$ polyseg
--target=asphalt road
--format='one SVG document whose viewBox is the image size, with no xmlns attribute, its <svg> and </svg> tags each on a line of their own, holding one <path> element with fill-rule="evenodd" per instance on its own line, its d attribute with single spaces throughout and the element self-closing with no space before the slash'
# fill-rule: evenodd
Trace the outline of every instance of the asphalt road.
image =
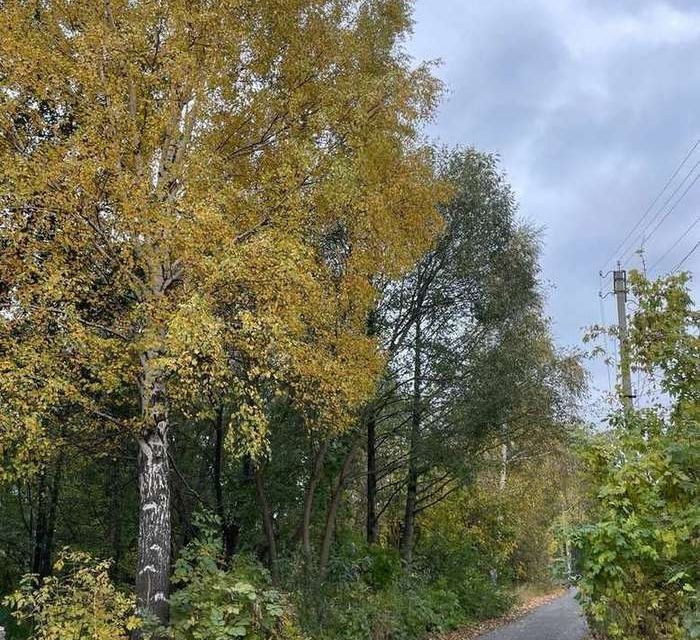
<svg viewBox="0 0 700 640">
<path fill-rule="evenodd" d="M 564 595 L 542 606 L 526 616 L 511 624 L 481 636 L 478 640 L 581 640 L 586 635 L 587 627 L 580 608 L 575 598 L 575 592 L 573 589 Z"/>
</svg>

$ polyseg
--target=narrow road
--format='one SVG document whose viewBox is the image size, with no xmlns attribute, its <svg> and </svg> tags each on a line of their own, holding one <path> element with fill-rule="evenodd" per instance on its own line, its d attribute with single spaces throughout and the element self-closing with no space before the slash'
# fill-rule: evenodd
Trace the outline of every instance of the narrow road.
<svg viewBox="0 0 700 640">
<path fill-rule="evenodd" d="M 586 636 L 587 626 L 579 605 L 575 599 L 575 590 L 571 589 L 564 595 L 540 607 L 526 616 L 511 624 L 481 636 L 478 640 L 580 640 Z"/>
</svg>

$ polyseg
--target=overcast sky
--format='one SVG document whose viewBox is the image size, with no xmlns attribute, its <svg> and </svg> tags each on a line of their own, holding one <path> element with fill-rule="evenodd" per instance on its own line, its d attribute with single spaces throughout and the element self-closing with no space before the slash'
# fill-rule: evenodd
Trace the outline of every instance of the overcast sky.
<svg viewBox="0 0 700 640">
<path fill-rule="evenodd" d="M 428 134 L 447 144 L 470 144 L 482 150 L 497 152 L 518 196 L 522 218 L 543 229 L 543 278 L 550 284 L 548 308 L 557 342 L 562 346 L 578 347 L 585 327 L 601 321 L 598 272 L 611 255 L 648 208 L 700 134 L 700 2 L 694 0 L 416 0 L 415 35 L 407 46 L 417 60 L 442 60 L 436 71 L 447 87 L 447 95 Z M 683 198 L 646 243 L 646 264 L 651 267 L 700 215 L 700 180 Z M 663 212 L 662 205 L 700 157 L 699 146 L 645 220 L 661 219 L 692 182 L 695 173 L 680 187 Z M 672 269 L 700 240 L 700 224 L 696 225 L 650 274 L 656 275 Z M 608 388 L 606 366 L 590 364 L 595 397 Z M 612 321 L 616 312 L 611 296 L 604 303 L 605 320 Z M 700 267 L 700 248 L 684 264 L 693 271 Z M 641 264 L 635 256 L 627 267 Z"/>
</svg>

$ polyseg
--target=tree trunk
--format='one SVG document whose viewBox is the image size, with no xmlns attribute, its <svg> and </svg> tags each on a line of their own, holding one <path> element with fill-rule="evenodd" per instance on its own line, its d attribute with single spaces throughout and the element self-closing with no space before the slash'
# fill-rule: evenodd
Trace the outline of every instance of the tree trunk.
<svg viewBox="0 0 700 640">
<path fill-rule="evenodd" d="M 213 473 L 214 487 L 216 506 L 216 512 L 220 520 L 225 557 L 228 561 L 234 554 L 238 545 L 239 533 L 239 529 L 238 525 L 227 517 L 224 501 L 223 492 L 223 475 L 225 431 L 225 416 L 223 406 L 220 410 L 215 430 L 215 444 Z"/>
<path fill-rule="evenodd" d="M 46 470 L 43 468 L 38 477 L 38 484 L 36 494 L 37 499 L 33 526 L 32 573 L 41 575 L 40 569 L 42 562 L 42 552 L 45 541 L 47 522 L 47 483 Z"/>
<path fill-rule="evenodd" d="M 376 544 L 379 540 L 379 517 L 377 513 L 377 487 L 378 479 L 377 475 L 376 446 L 376 408 L 370 403 L 366 416 L 367 438 L 367 468 L 366 501 L 366 535 L 368 544 Z M 366 332 L 369 338 L 376 338 L 378 331 L 378 312 L 375 306 L 368 314 Z"/>
<path fill-rule="evenodd" d="M 401 536 L 400 549 L 401 556 L 406 566 L 410 568 L 412 561 L 412 556 L 415 528 L 415 519 L 417 504 L 417 497 L 418 475 L 415 462 L 410 461 L 409 466 L 406 501 L 405 506 L 403 527 Z"/>
<path fill-rule="evenodd" d="M 119 582 L 121 574 L 120 570 L 122 558 L 121 527 L 122 520 L 121 503 L 120 469 L 115 459 L 108 462 L 107 477 L 106 486 L 109 497 L 109 513 L 106 514 L 109 521 L 109 536 L 112 553 L 113 562 L 111 572 L 114 579 Z"/>
<path fill-rule="evenodd" d="M 501 455 L 499 479 L 499 492 L 504 492 L 506 488 L 507 478 L 507 470 L 509 458 L 507 435 L 507 429 L 504 425 L 501 435 L 502 439 L 501 448 Z M 499 580 L 499 571 L 497 567 L 493 567 L 490 572 L 492 583 L 496 586 Z M 497 516 L 499 527 L 503 520 L 503 515 L 499 508 L 499 512 Z"/>
<path fill-rule="evenodd" d="M 305 494 L 304 501 L 304 506 L 301 530 L 302 546 L 305 560 L 308 568 L 310 567 L 313 559 L 311 545 L 311 534 L 310 530 L 314 499 L 316 489 L 321 479 L 323 466 L 329 445 L 329 439 L 325 439 L 322 443 L 319 450 L 315 456 L 313 468 Z"/>
<path fill-rule="evenodd" d="M 418 481 L 419 477 L 417 452 L 420 433 L 421 417 L 421 350 L 422 346 L 421 319 L 419 315 L 416 321 L 414 352 L 414 371 L 410 442 L 407 482 L 407 490 L 403 525 L 400 543 L 400 553 L 406 567 L 411 568 L 415 530 L 415 519 L 417 508 Z"/>
<path fill-rule="evenodd" d="M 367 542 L 371 544 L 377 544 L 379 540 L 379 519 L 377 515 L 377 473 L 376 450 L 376 418 L 373 410 L 368 417 L 367 422 L 367 461 L 366 524 L 366 528 Z"/>
<path fill-rule="evenodd" d="M 144 420 L 143 430 L 138 438 L 139 451 L 138 470 L 140 497 L 138 553 L 136 581 L 137 606 L 139 614 L 153 618 L 163 625 L 167 625 L 169 617 L 168 599 L 169 595 L 170 555 L 171 538 L 170 501 L 171 495 L 168 452 L 169 440 L 169 413 L 165 384 L 161 372 L 151 370 L 150 356 L 144 356 L 144 375 L 142 383 L 142 408 Z"/>
<path fill-rule="evenodd" d="M 61 480 L 62 459 L 60 455 L 56 463 L 50 486 L 46 471 L 42 472 L 39 482 L 35 536 L 32 563 L 32 571 L 43 578 L 51 574 L 52 568 L 53 543 L 54 539 L 59 492 Z"/>
<path fill-rule="evenodd" d="M 356 441 L 351 448 L 336 479 L 335 486 L 331 501 L 327 513 L 322 544 L 319 559 L 319 575 L 321 579 L 325 578 L 327 571 L 330 552 L 335 531 L 335 526 L 339 509 L 344 491 L 355 457 L 360 452 L 360 442 Z"/>
<path fill-rule="evenodd" d="M 506 487 L 507 476 L 508 454 L 508 444 L 504 441 L 501 445 L 501 464 L 499 482 L 499 489 L 502 493 Z"/>
<path fill-rule="evenodd" d="M 268 549 L 269 568 L 273 583 L 277 584 L 279 581 L 279 570 L 277 550 L 273 519 L 265 493 L 264 489 L 263 478 L 261 469 L 256 468 L 254 472 L 256 491 L 256 495 L 261 512 L 263 528 L 265 533 Z"/>
</svg>

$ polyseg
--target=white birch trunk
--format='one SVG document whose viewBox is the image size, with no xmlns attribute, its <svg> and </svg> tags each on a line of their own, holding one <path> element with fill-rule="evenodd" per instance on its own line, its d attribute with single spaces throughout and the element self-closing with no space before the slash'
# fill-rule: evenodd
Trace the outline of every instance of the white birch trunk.
<svg viewBox="0 0 700 640">
<path fill-rule="evenodd" d="M 508 454 L 508 447 L 506 442 L 501 443 L 501 465 L 499 481 L 499 489 L 502 493 L 506 487 L 507 474 Z"/>
<path fill-rule="evenodd" d="M 138 611 L 141 615 L 156 619 L 160 624 L 167 625 L 169 610 L 168 604 L 169 588 L 171 528 L 170 515 L 170 489 L 168 447 L 168 408 L 164 382 L 161 375 L 150 370 L 150 357 L 145 355 L 142 397 L 144 429 L 138 439 L 139 449 L 138 471 L 140 495 L 138 552 L 136 587 Z"/>
</svg>

